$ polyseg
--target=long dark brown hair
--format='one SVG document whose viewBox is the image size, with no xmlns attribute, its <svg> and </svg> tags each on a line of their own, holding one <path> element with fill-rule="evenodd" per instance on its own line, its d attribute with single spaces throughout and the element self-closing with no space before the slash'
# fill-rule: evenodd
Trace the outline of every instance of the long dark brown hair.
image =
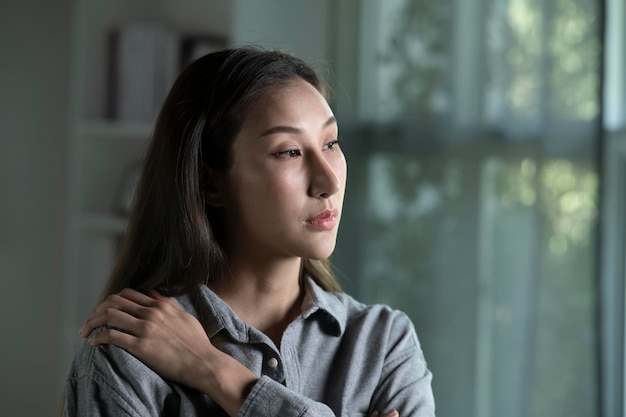
<svg viewBox="0 0 626 417">
<path fill-rule="evenodd" d="M 295 78 L 302 78 L 326 96 L 326 87 L 314 70 L 299 59 L 285 53 L 248 48 L 238 48 L 211 53 L 195 61 L 180 74 L 166 99 L 157 119 L 152 139 L 148 149 L 125 236 L 114 268 L 104 293 L 105 297 L 129 287 L 142 291 L 157 289 L 168 295 L 177 295 L 192 291 L 200 284 L 221 278 L 226 270 L 227 257 L 219 243 L 223 225 L 218 212 L 205 203 L 202 191 L 200 170 L 203 164 L 214 170 L 228 170 L 232 164 L 232 144 L 241 127 L 248 108 L 268 89 L 279 86 Z M 327 291 L 341 291 L 331 271 L 329 261 L 303 259 L 303 273 L 309 275 Z"/>
</svg>

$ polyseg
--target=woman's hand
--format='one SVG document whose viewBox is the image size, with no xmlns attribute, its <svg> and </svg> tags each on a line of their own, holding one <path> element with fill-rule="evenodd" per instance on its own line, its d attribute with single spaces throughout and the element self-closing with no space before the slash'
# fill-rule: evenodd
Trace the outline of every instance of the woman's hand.
<svg viewBox="0 0 626 417">
<path fill-rule="evenodd" d="M 90 340 L 91 345 L 113 344 L 125 349 L 163 377 L 193 387 L 199 379 L 197 373 L 199 369 L 199 363 L 205 362 L 208 357 L 215 356 L 215 351 L 201 325 L 194 317 L 180 308 L 176 302 L 153 291 L 146 295 L 131 289 L 126 289 L 118 294 L 110 296 L 96 308 L 80 333 L 84 338 L 95 328 L 106 325 L 107 329 L 92 336 Z"/>
<path fill-rule="evenodd" d="M 250 388 L 259 377 L 228 355 L 220 351 L 212 345 L 201 324 L 195 317 L 185 311 L 173 300 L 152 290 L 146 295 L 131 289 L 125 289 L 118 294 L 111 295 L 96 308 L 81 330 L 81 337 L 87 337 L 93 329 L 106 325 L 107 329 L 92 335 L 90 339 L 90 345 L 113 344 L 126 350 L 164 378 L 200 390 L 210 396 L 226 411 L 231 415 L 236 415 Z"/>
</svg>

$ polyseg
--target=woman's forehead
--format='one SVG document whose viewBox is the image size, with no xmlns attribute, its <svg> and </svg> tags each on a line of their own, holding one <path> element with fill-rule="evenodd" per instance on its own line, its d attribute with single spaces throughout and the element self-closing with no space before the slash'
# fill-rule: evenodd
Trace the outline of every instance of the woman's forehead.
<svg viewBox="0 0 626 417">
<path fill-rule="evenodd" d="M 322 119 L 323 124 L 334 114 L 325 98 L 313 85 L 302 79 L 297 79 L 268 89 L 250 106 L 244 120 L 244 124 L 267 125 L 287 123 L 294 124 L 302 123 L 308 119 Z"/>
</svg>

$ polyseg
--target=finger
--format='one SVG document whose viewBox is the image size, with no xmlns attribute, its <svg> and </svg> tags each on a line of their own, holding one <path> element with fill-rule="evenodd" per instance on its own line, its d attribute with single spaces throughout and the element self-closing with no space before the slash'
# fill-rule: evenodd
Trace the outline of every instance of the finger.
<svg viewBox="0 0 626 417">
<path fill-rule="evenodd" d="M 155 305 L 155 300 L 153 297 L 149 296 L 131 288 L 126 288 L 118 293 L 119 296 L 131 301 L 137 304 L 148 307 Z"/>
<path fill-rule="evenodd" d="M 386 413 L 383 417 L 399 417 L 399 413 L 396 409 L 392 409 L 392 410 Z"/>
<path fill-rule="evenodd" d="M 110 295 L 94 309 L 91 315 L 93 317 L 97 315 L 104 314 L 108 309 L 112 308 L 126 311 L 132 314 L 132 312 L 139 312 L 140 307 L 144 305 L 136 301 L 126 297 L 122 293 Z"/>
<path fill-rule="evenodd" d="M 81 337 L 86 337 L 97 327 L 107 324 L 108 322 L 111 311 L 117 310 L 122 311 L 137 318 L 141 318 L 145 316 L 146 307 L 128 299 L 116 294 L 107 297 L 105 301 L 98 305 L 94 310 L 89 318 L 85 323 L 81 329 L 80 334 Z"/>
<path fill-rule="evenodd" d="M 380 415 L 381 414 L 377 411 L 374 411 L 371 416 L 372 417 L 379 417 Z"/>
<path fill-rule="evenodd" d="M 179 309 L 182 309 L 180 305 L 175 301 L 172 298 L 164 296 L 157 291 L 153 289 L 148 292 L 149 296 L 158 301 L 164 302 L 170 304 L 170 305 Z"/>
<path fill-rule="evenodd" d="M 102 326 L 110 326 L 125 330 L 134 334 L 137 334 L 138 325 L 139 319 L 135 316 L 119 309 L 109 308 L 102 313 L 91 317 L 86 321 L 81 331 L 81 336 L 86 337 L 95 329 Z"/>
<path fill-rule="evenodd" d="M 117 329 L 109 328 L 93 335 L 89 340 L 89 344 L 93 346 L 105 344 L 112 344 L 122 348 L 126 350 L 131 351 L 131 349 L 136 343 L 137 338 L 134 336 Z"/>
</svg>

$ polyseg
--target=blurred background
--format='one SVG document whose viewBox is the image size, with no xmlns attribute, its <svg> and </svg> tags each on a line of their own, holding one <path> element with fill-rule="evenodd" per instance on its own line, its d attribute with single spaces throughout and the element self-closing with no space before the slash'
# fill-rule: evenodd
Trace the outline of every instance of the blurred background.
<svg viewBox="0 0 626 417">
<path fill-rule="evenodd" d="M 55 414 L 80 326 L 93 307 L 113 262 L 156 109 L 179 69 L 199 54 L 231 45 L 258 45 L 290 51 L 318 68 L 333 87 L 332 105 L 337 115 L 349 169 L 348 189 L 338 246 L 333 259 L 345 290 L 366 303 L 387 303 L 411 315 L 430 368 L 439 417 L 624 416 L 624 288 L 626 259 L 626 6 L 622 0 L 264 0 L 55 0 L 0 0 L 0 282 L 1 286 L 0 407 L 1 416 L 38 416 Z"/>
</svg>

